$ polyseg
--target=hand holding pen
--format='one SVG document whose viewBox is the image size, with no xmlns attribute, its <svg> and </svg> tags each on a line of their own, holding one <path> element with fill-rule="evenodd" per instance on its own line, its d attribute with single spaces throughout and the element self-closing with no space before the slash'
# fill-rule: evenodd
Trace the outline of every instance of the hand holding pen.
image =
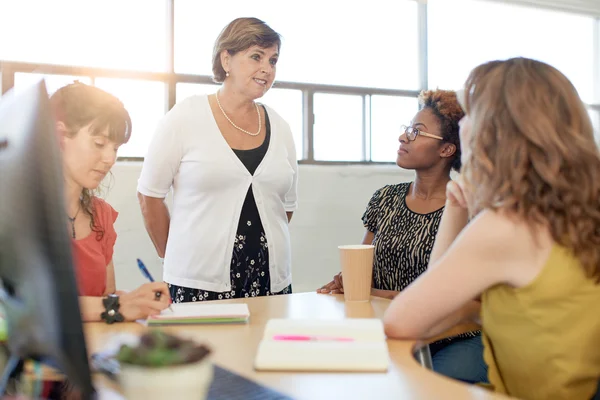
<svg viewBox="0 0 600 400">
<path fill-rule="evenodd" d="M 151 282 L 155 282 L 155 281 L 143 262 L 138 258 L 137 261 L 138 266 L 140 270 L 146 279 L 147 279 Z M 155 294 L 155 299 L 159 301 L 161 301 L 160 300 L 162 296 L 162 292 L 160 291 L 156 291 Z M 170 303 L 168 307 L 170 311 L 174 311 L 173 310 Z"/>
<path fill-rule="evenodd" d="M 170 298 L 167 284 L 163 282 L 150 282 L 142 285 L 132 291 L 124 293 L 119 295 L 120 312 L 124 317 L 126 321 L 134 321 L 147 318 L 152 315 L 157 315 L 170 306 Z M 161 294 L 158 297 L 156 294 L 157 292 Z"/>
</svg>

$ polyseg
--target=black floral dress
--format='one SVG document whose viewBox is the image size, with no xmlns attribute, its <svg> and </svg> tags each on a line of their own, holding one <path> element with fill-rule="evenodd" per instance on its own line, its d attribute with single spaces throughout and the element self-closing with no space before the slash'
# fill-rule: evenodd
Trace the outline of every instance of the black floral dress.
<svg viewBox="0 0 600 400">
<path fill-rule="evenodd" d="M 270 288 L 269 257 L 267 238 L 260 218 L 251 186 L 250 186 L 243 205 L 238 225 L 230 267 L 231 281 L 231 290 L 227 292 L 215 292 L 169 284 L 170 295 L 175 303 L 241 298 L 286 294 L 292 294 L 291 285 L 276 293 L 271 293 Z M 258 148 L 247 150 L 233 150 L 252 175 L 255 171 L 264 157 L 269 146 L 271 133 L 269 118 L 265 108 L 266 136 L 264 142 Z"/>
</svg>

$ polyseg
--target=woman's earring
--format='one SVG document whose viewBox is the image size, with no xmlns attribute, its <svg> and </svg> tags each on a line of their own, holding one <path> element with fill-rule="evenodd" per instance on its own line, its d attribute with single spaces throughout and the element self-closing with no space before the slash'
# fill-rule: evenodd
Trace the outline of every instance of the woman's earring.
<svg viewBox="0 0 600 400">
<path fill-rule="evenodd" d="M 230 76 L 229 72 L 226 71 L 226 77 L 229 77 Z"/>
</svg>

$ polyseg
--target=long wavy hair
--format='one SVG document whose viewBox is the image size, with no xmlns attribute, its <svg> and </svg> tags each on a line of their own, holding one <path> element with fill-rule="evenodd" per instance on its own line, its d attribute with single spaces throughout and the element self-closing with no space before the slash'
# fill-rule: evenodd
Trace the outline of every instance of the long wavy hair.
<svg viewBox="0 0 600 400">
<path fill-rule="evenodd" d="M 127 142 L 131 137 L 132 124 L 129 114 L 120 100 L 111 94 L 99 88 L 79 82 L 75 82 L 59 89 L 51 96 L 50 100 L 55 119 L 65 124 L 69 136 L 75 136 L 82 128 L 91 124 L 90 131 L 93 135 L 100 135 L 108 129 L 109 139 L 120 145 Z M 93 198 L 99 193 L 99 189 L 93 189 L 83 188 L 80 199 L 82 209 L 90 218 L 90 228 L 96 235 L 97 240 L 101 240 L 105 231 L 95 222 L 93 203 Z"/>
<path fill-rule="evenodd" d="M 574 86 L 561 72 L 547 64 L 526 58 L 515 58 L 503 61 L 494 61 L 479 66 L 472 71 L 466 82 L 462 98 L 463 105 L 471 123 L 471 136 L 463 144 L 468 153 L 463 161 L 463 178 L 470 192 L 469 199 L 470 211 L 473 216 L 484 209 L 507 210 L 531 224 L 548 226 L 555 242 L 570 250 L 581 262 L 588 276 L 600 283 L 600 157 L 589 115 Z"/>
</svg>

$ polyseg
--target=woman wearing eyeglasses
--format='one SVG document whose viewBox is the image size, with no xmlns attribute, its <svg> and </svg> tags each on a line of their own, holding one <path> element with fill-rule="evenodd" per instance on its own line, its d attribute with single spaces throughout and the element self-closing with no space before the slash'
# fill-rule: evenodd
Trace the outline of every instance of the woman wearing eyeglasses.
<svg viewBox="0 0 600 400">
<path fill-rule="evenodd" d="M 373 295 L 392 299 L 426 270 L 446 201 L 446 185 L 451 179 L 450 170 L 459 170 L 461 165 L 458 123 L 464 114 L 453 91 L 436 90 L 422 92 L 419 99 L 421 109 L 414 117 L 410 125 L 402 128 L 396 162 L 399 167 L 416 171 L 415 181 L 385 186 L 374 193 L 362 218 L 366 231 L 362 243 L 375 245 L 373 273 Z M 486 369 L 482 356 L 482 347 L 480 331 L 466 333 L 434 343 L 430 346 L 434 370 L 447 376 L 467 382 L 486 382 Z M 340 272 L 331 282 L 319 289 L 319 293 L 343 293 L 343 280 Z"/>
</svg>

